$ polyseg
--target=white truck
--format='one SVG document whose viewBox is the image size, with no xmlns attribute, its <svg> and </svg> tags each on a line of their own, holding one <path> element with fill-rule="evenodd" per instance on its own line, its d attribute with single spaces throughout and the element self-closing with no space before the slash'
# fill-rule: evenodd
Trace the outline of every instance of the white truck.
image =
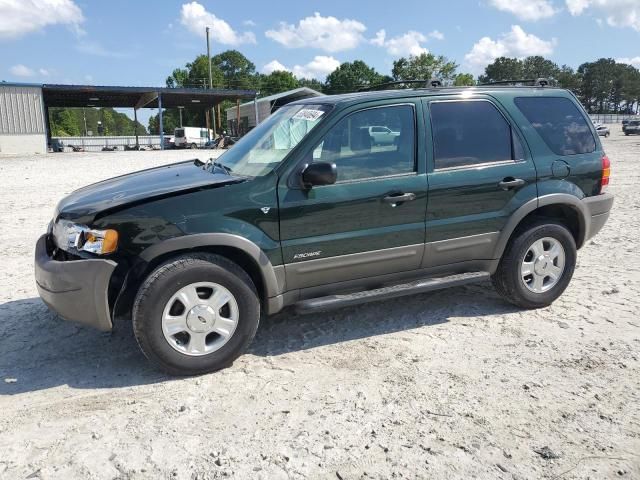
<svg viewBox="0 0 640 480">
<path fill-rule="evenodd" d="M 179 127 L 174 130 L 174 143 L 176 148 L 191 148 L 193 149 L 203 147 L 207 141 L 214 138 L 213 131 L 209 129 L 197 127 Z"/>
</svg>

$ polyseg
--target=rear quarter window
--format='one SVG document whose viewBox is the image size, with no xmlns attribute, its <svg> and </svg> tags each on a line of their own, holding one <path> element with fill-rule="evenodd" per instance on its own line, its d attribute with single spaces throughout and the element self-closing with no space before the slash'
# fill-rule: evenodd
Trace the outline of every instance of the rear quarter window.
<svg viewBox="0 0 640 480">
<path fill-rule="evenodd" d="M 576 105 L 570 99 L 561 97 L 520 97 L 515 99 L 516 105 L 548 146 L 555 154 L 563 156 L 581 154 L 594 152 L 596 148 L 596 142 L 592 132 L 586 120 Z"/>
</svg>

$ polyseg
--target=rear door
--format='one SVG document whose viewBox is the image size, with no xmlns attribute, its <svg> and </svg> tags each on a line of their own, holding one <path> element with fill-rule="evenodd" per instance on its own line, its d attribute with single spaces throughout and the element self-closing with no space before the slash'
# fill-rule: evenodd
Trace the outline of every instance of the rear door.
<svg viewBox="0 0 640 480">
<path fill-rule="evenodd" d="M 441 97 L 425 101 L 426 113 L 431 134 L 431 146 L 429 150 L 429 200 L 426 219 L 426 237 L 427 245 L 423 266 L 428 267 L 474 260 L 492 260 L 498 236 L 513 212 L 526 202 L 537 196 L 535 167 L 521 134 L 499 103 L 490 97 L 480 97 L 471 99 Z"/>
<path fill-rule="evenodd" d="M 427 184 L 425 163 L 417 161 L 419 150 L 423 152 L 424 126 L 420 101 L 412 99 L 364 108 L 354 107 L 321 133 L 300 160 L 302 164 L 321 161 L 336 163 L 338 179 L 336 184 L 303 189 L 295 177 L 281 180 L 279 185 L 280 233 L 288 290 L 324 285 L 416 269 L 420 266 L 424 249 Z M 371 134 L 372 126 L 387 127 L 399 133 L 398 140 L 389 144 L 377 145 Z"/>
</svg>

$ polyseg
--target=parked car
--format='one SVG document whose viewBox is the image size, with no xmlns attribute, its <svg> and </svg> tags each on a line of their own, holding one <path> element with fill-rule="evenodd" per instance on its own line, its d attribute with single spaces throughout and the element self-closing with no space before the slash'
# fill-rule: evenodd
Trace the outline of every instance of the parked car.
<svg viewBox="0 0 640 480">
<path fill-rule="evenodd" d="M 203 147 L 208 140 L 214 137 L 212 130 L 204 128 L 194 127 L 181 127 L 174 130 L 174 143 L 176 148 L 191 148 L 193 149 Z"/>
<path fill-rule="evenodd" d="M 638 134 L 640 134 L 640 120 L 632 120 L 627 124 L 624 130 L 625 135 Z"/>
<path fill-rule="evenodd" d="M 598 135 L 600 136 L 609 137 L 610 135 L 610 130 L 607 126 L 600 124 L 595 124 L 594 126 Z"/>
<path fill-rule="evenodd" d="M 399 138 L 400 132 L 391 130 L 388 126 L 370 126 L 365 128 L 367 129 L 374 145 L 392 145 Z"/>
<path fill-rule="evenodd" d="M 164 136 L 164 149 L 171 149 L 175 148 L 175 138 L 176 137 L 167 135 L 168 136 Z"/>
<path fill-rule="evenodd" d="M 625 132 L 626 127 L 628 124 L 630 120 L 623 120 L 622 123 L 622 131 Z"/>
<path fill-rule="evenodd" d="M 49 149 L 54 153 L 64 152 L 64 144 L 61 139 L 56 138 L 52 138 L 49 145 Z"/>
<path fill-rule="evenodd" d="M 200 374 L 229 366 L 250 345 L 262 314 L 273 315 L 289 305 L 301 313 L 316 312 L 490 279 L 506 301 L 525 309 L 547 307 L 562 294 L 573 276 L 578 250 L 604 226 L 614 199 L 606 190 L 611 166 L 587 113 L 570 92 L 558 88 L 490 87 L 441 88 L 371 92 L 306 99 L 283 106 L 217 160 L 191 160 L 117 177 L 77 190 L 59 202 L 47 231 L 36 243 L 35 276 L 40 296 L 49 307 L 67 319 L 109 332 L 116 316 L 130 317 L 139 346 L 150 361 L 171 374 Z M 387 125 L 399 134 L 392 148 L 371 149 L 372 139 L 360 127 Z"/>
</svg>

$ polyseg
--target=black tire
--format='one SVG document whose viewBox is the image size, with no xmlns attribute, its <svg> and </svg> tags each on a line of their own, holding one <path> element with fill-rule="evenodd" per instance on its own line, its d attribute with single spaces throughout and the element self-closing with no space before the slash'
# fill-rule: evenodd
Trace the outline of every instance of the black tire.
<svg viewBox="0 0 640 480">
<path fill-rule="evenodd" d="M 260 316 L 260 304 L 254 284 L 245 271 L 236 264 L 225 258 L 218 255 L 203 253 L 196 253 L 172 259 L 157 267 L 143 282 L 136 296 L 133 308 L 133 328 L 136 339 L 143 353 L 153 364 L 171 375 L 196 375 L 212 372 L 230 366 L 246 349 L 253 339 L 258 327 Z M 234 332 L 226 343 L 216 351 L 202 356 L 189 356 L 174 349 L 165 338 L 162 329 L 162 317 L 165 305 L 179 289 L 190 284 L 205 281 L 220 284 L 230 291 L 238 304 L 239 320 Z"/>
<path fill-rule="evenodd" d="M 562 224 L 546 219 L 542 219 L 518 229 L 510 240 L 500 261 L 498 268 L 492 276 L 492 283 L 500 295 L 512 304 L 528 309 L 534 309 L 549 306 L 564 292 L 572 277 L 575 267 L 577 255 L 576 243 L 570 231 Z M 559 281 L 548 291 L 541 293 L 535 293 L 528 289 L 520 274 L 520 267 L 529 248 L 535 241 L 548 236 L 559 241 L 564 249 L 565 255 L 565 265 Z"/>
<path fill-rule="evenodd" d="M 197 149 L 197 145 L 194 143 L 193 142 L 190 146 L 190 149 Z"/>
</svg>

